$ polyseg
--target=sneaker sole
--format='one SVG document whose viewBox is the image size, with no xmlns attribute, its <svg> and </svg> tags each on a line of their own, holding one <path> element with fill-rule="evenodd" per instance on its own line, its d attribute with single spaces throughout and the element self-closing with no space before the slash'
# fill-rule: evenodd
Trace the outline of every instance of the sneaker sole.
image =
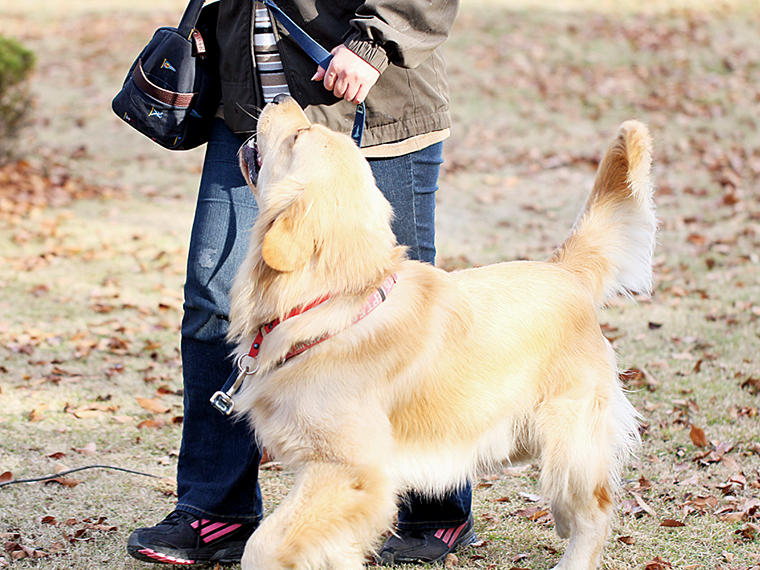
<svg viewBox="0 0 760 570">
<path fill-rule="evenodd" d="M 400 564 L 434 564 L 440 562 L 444 562 L 448 554 L 452 553 L 459 548 L 468 546 L 474 543 L 478 540 L 477 536 L 474 530 L 470 528 L 470 531 L 461 536 L 454 543 L 449 551 L 437 558 L 432 560 L 428 560 L 417 558 L 396 557 L 392 551 L 386 551 L 376 556 L 378 564 L 385 566 L 392 566 Z"/>
<path fill-rule="evenodd" d="M 171 554 L 154 550 L 154 549 L 137 544 L 128 544 L 127 549 L 128 554 L 139 561 L 162 564 L 183 565 L 188 565 L 212 563 L 229 564 L 239 563 L 243 554 L 245 543 L 241 545 L 225 548 L 214 553 L 209 557 L 190 557 L 188 553 L 175 551 Z"/>
</svg>

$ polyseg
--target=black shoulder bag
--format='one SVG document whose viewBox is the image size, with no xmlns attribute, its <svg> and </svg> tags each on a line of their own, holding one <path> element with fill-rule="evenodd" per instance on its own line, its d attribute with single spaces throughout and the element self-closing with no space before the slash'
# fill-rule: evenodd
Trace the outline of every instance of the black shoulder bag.
<svg viewBox="0 0 760 570">
<path fill-rule="evenodd" d="M 221 99 L 221 89 L 218 74 L 218 50 L 215 33 L 219 5 L 216 1 L 203 8 L 204 0 L 190 0 L 178 28 L 165 27 L 159 28 L 133 64 L 121 89 L 112 102 L 113 111 L 129 125 L 167 149 L 186 150 L 194 148 L 208 141 L 215 115 Z"/>
</svg>

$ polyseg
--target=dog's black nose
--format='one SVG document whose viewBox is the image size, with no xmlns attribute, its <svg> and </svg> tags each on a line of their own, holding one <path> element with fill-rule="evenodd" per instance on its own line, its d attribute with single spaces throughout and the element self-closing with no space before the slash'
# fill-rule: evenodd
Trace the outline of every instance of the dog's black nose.
<svg viewBox="0 0 760 570">
<path fill-rule="evenodd" d="M 283 102 L 288 99 L 289 95 L 282 93 L 280 93 L 273 98 L 272 101 L 273 104 L 279 104 Z"/>
</svg>

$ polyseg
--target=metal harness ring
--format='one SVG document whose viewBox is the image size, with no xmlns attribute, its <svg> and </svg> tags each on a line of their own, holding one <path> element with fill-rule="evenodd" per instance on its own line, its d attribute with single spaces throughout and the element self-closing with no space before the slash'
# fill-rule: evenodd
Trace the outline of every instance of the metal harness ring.
<svg viewBox="0 0 760 570">
<path fill-rule="evenodd" d="M 252 375 L 256 373 L 259 368 L 259 364 L 256 358 L 251 356 L 247 354 L 243 354 L 238 358 L 237 363 L 237 367 L 242 375 Z M 254 361 L 255 366 L 252 370 L 248 365 L 244 365 L 244 359 L 248 358 Z"/>
</svg>

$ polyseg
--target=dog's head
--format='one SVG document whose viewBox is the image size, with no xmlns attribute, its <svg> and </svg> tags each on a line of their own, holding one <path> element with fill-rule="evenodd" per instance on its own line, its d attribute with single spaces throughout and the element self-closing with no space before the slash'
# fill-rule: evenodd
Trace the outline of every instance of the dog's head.
<svg viewBox="0 0 760 570">
<path fill-rule="evenodd" d="M 241 170 L 254 193 L 260 210 L 255 229 L 252 247 L 260 247 L 261 258 L 268 267 L 282 273 L 309 272 L 328 281 L 351 287 L 347 281 L 374 279 L 397 259 L 394 236 L 390 227 L 391 207 L 376 186 L 368 163 L 350 137 L 311 122 L 296 102 L 291 97 L 280 96 L 266 106 L 260 116 L 254 144 L 248 141 L 240 153 Z"/>
</svg>

